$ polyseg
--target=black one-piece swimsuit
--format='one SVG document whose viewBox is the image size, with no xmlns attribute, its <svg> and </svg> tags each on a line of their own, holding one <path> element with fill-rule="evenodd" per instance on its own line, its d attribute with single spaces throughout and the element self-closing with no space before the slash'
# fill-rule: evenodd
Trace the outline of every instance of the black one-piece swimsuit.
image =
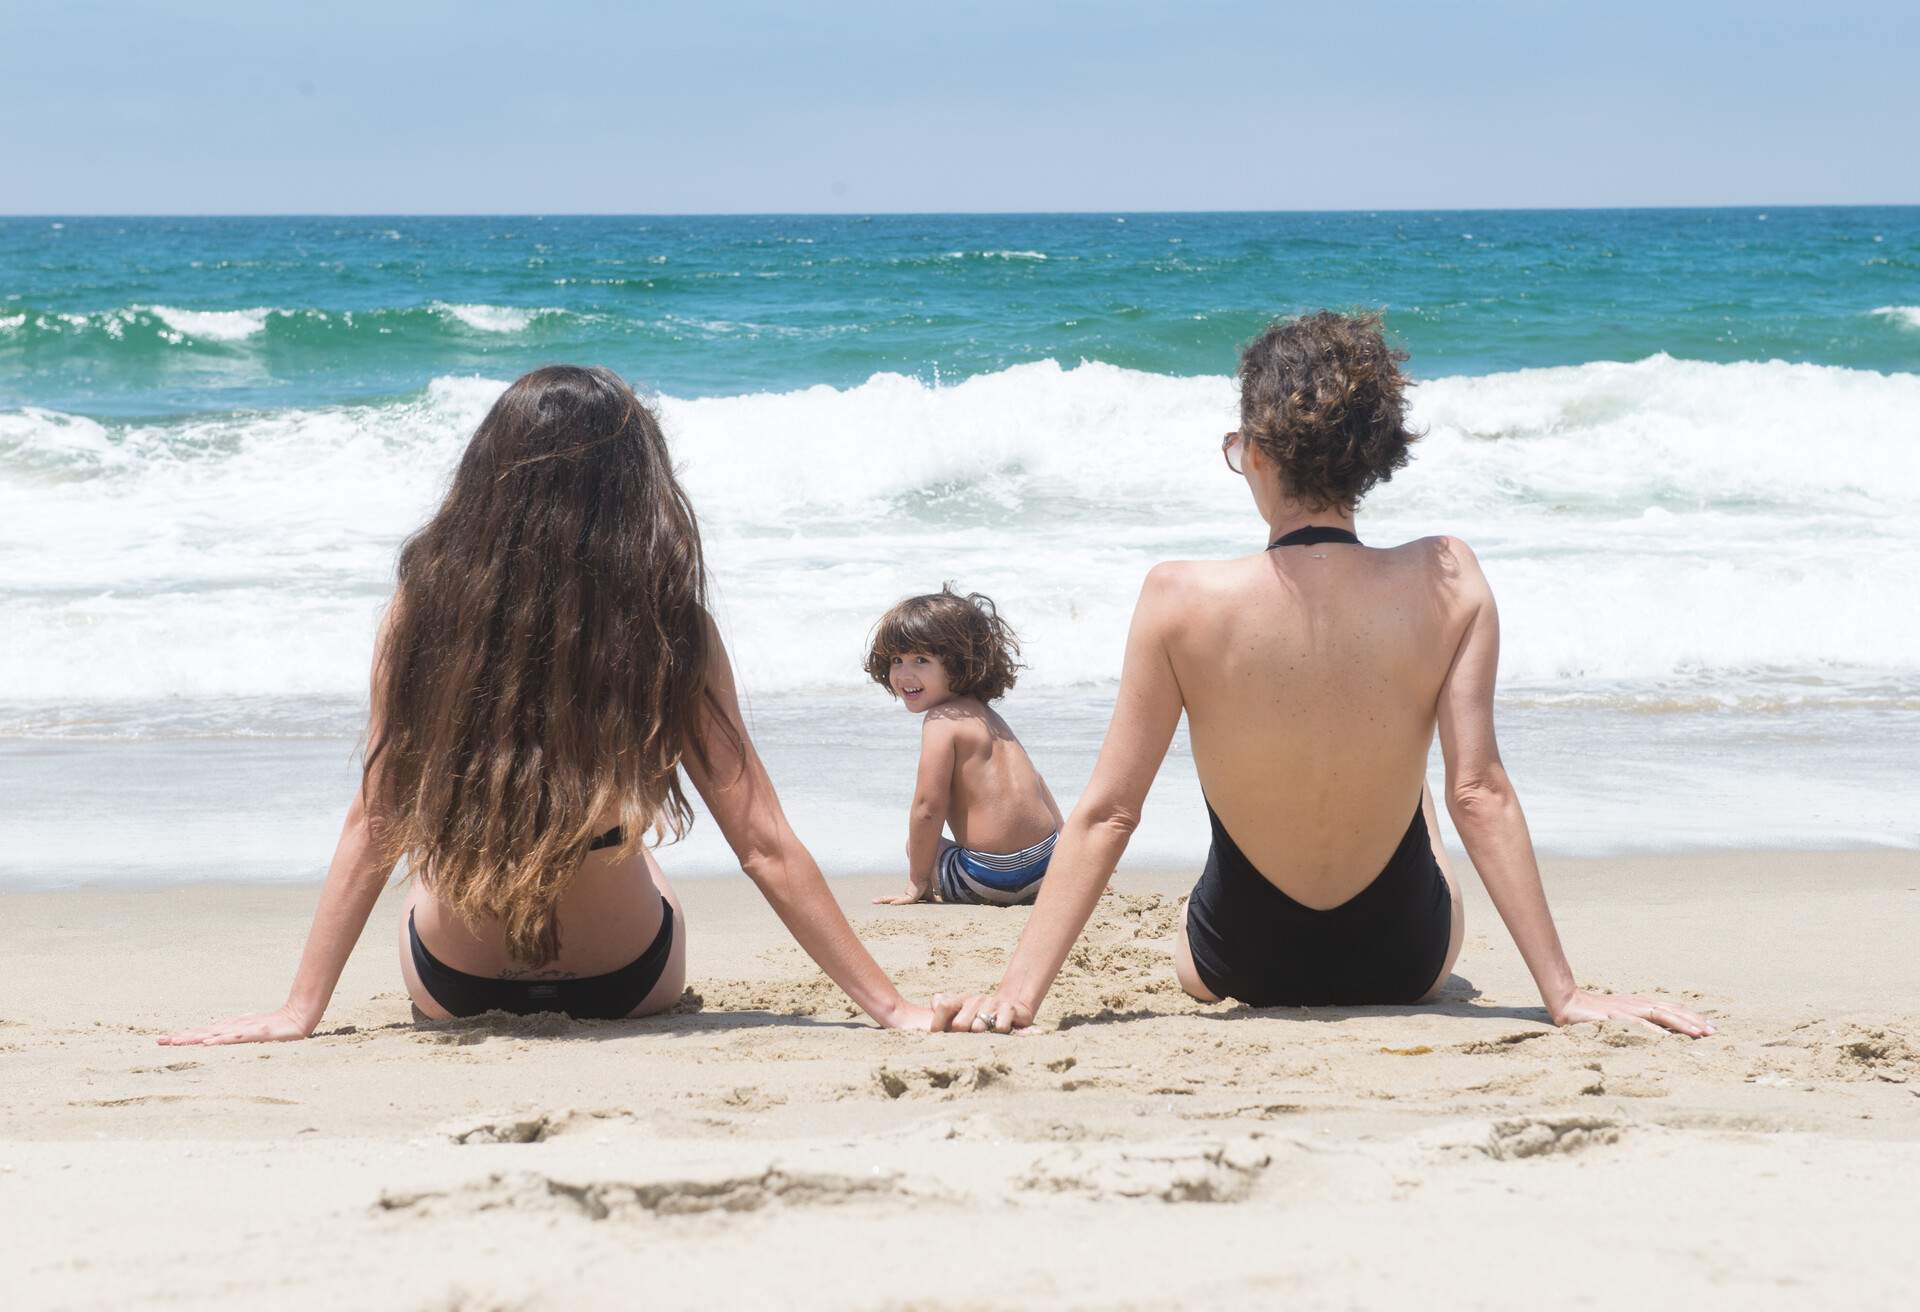
<svg viewBox="0 0 1920 1312">
<path fill-rule="evenodd" d="M 1193 890 L 1187 913 L 1188 938 L 1197 975 L 1211 994 L 1259 1006 L 1402 1004 L 1417 1001 L 1428 992 L 1445 960 L 1451 932 L 1451 896 L 1436 860 L 1420 802 L 1416 796 L 1409 828 L 1377 878 L 1348 901 L 1327 910 L 1310 909 L 1286 895 L 1253 866 L 1208 803 L 1212 842 L 1203 874 Z M 1285 535 L 1271 547 L 1337 542 L 1358 545 L 1358 537 L 1344 530 L 1314 526 Z"/>
</svg>

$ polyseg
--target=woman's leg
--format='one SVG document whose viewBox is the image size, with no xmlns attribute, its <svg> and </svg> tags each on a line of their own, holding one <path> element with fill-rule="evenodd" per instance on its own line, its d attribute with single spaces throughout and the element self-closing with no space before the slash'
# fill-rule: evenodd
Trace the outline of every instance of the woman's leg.
<svg viewBox="0 0 1920 1312">
<path fill-rule="evenodd" d="M 1173 952 L 1176 977 L 1184 991 L 1199 1001 L 1212 1003 L 1222 1001 L 1209 991 L 1199 978 L 1193 960 L 1188 935 L 1187 920 L 1191 902 L 1190 898 L 1183 904 Z"/>
<path fill-rule="evenodd" d="M 686 920 L 676 894 L 651 851 L 643 848 L 641 854 L 653 884 L 665 904 L 671 907 L 673 915 L 672 944 L 667 963 L 659 979 L 629 1016 L 636 1017 L 658 1014 L 677 1004 L 684 994 L 686 975 Z"/>
<path fill-rule="evenodd" d="M 399 929 L 399 956 L 402 977 L 414 1006 L 420 1014 L 431 1020 L 450 1020 L 455 1018 L 428 993 L 418 976 L 414 963 L 409 928 L 414 907 L 428 896 L 419 880 L 410 878 Z"/>
<path fill-rule="evenodd" d="M 1458 958 L 1464 940 L 1464 908 L 1460 883 L 1452 868 L 1441 839 L 1435 806 L 1430 791 L 1423 785 L 1422 808 L 1435 860 L 1447 884 L 1450 897 L 1450 929 L 1449 944 L 1444 963 L 1429 990 L 1419 1001 L 1426 1002 L 1436 997 L 1447 981 Z"/>
</svg>

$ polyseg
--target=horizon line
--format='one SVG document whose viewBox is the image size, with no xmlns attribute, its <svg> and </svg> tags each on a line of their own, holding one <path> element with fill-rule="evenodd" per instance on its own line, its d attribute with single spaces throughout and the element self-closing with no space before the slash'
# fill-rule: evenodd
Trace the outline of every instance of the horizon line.
<svg viewBox="0 0 1920 1312">
<path fill-rule="evenodd" d="M 1236 215 L 1329 215 L 1662 212 L 1771 211 L 1834 209 L 1920 209 L 1920 201 L 1905 202 L 1826 202 L 1536 206 L 1532 205 L 1411 207 L 1391 206 L 1290 209 L 1229 208 L 1225 209 L 897 210 L 892 209 L 653 211 L 596 210 L 524 211 L 440 210 L 401 211 L 295 210 L 222 211 L 0 211 L 0 220 L 333 218 L 338 219 L 429 218 L 556 219 L 579 218 L 943 218 L 1160 217 Z"/>
</svg>

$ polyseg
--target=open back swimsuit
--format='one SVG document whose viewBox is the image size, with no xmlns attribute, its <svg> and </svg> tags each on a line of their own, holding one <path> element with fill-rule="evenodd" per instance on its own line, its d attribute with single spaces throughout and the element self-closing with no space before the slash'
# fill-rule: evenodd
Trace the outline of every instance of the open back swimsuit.
<svg viewBox="0 0 1920 1312">
<path fill-rule="evenodd" d="M 631 1014 L 654 988 L 665 971 L 672 950 L 673 910 L 663 897 L 661 923 L 652 944 L 631 964 L 609 973 L 573 979 L 505 979 L 473 975 L 451 968 L 432 956 L 419 937 L 410 913 L 407 927 L 415 972 L 427 994 L 452 1016 L 465 1018 L 496 1010 L 521 1015 L 558 1011 L 576 1019 L 621 1019 Z M 591 841 L 589 851 L 616 846 L 625 840 L 622 828 L 616 827 Z"/>
<path fill-rule="evenodd" d="M 1446 957 L 1451 931 L 1451 896 L 1436 859 L 1419 797 L 1415 797 L 1407 831 L 1381 871 L 1365 888 L 1337 907 L 1315 911 L 1289 897 L 1252 865 L 1208 802 L 1212 840 L 1207 862 L 1187 906 L 1187 931 L 1196 974 L 1211 994 L 1257 1006 L 1400 1004 L 1416 1002 L 1430 990 Z M 1360 545 L 1356 536 L 1345 530 L 1313 526 L 1284 535 L 1268 549 L 1333 542 Z"/>
</svg>

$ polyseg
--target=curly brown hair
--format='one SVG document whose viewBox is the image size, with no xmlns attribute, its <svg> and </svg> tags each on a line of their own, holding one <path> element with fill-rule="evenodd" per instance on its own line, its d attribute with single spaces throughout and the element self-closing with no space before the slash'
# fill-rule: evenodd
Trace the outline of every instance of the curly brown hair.
<svg viewBox="0 0 1920 1312">
<path fill-rule="evenodd" d="M 1354 508 L 1367 493 L 1409 462 L 1409 445 L 1420 436 L 1405 424 L 1407 379 L 1397 366 L 1408 357 L 1385 342 L 1379 312 L 1345 315 L 1323 310 L 1291 320 L 1277 320 L 1242 351 L 1238 374 L 1241 389 L 1240 430 L 1243 439 L 1276 464 L 1288 493 L 1313 509 Z"/>
<path fill-rule="evenodd" d="M 875 681 L 894 695 L 889 676 L 892 657 L 922 651 L 939 657 L 947 674 L 951 690 L 957 695 L 972 696 L 988 702 L 999 698 L 1015 685 L 1020 646 L 1012 629 L 999 615 L 992 600 L 981 593 L 957 594 L 947 582 L 939 593 L 908 597 L 887 611 L 875 627 L 865 668 Z"/>
</svg>

